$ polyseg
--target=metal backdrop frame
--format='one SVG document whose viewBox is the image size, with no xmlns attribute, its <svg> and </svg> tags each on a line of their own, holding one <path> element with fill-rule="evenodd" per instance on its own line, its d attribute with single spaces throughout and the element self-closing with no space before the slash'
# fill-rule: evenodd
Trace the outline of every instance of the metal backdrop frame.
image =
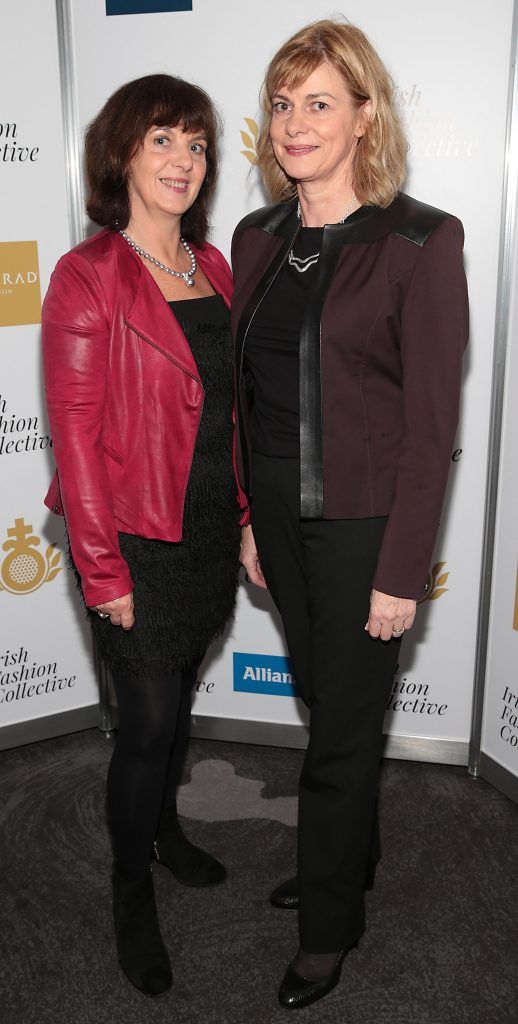
<svg viewBox="0 0 518 1024">
<path fill-rule="evenodd" d="M 518 1 L 514 0 L 511 39 L 506 137 L 501 219 L 497 299 L 496 303 L 490 425 L 487 466 L 483 545 L 479 595 L 476 655 L 468 770 L 475 779 L 482 775 L 518 802 L 518 779 L 488 756 L 481 753 L 481 741 L 486 679 L 489 623 L 494 559 L 496 520 L 500 472 L 503 408 L 507 354 L 510 326 L 509 319 L 514 263 L 517 253 L 518 120 Z"/>
<path fill-rule="evenodd" d="M 79 122 L 75 70 L 75 58 L 72 25 L 72 15 L 69 0 L 56 0 L 56 12 L 60 81 L 63 125 L 69 230 L 71 248 L 84 239 L 84 202 L 82 176 L 82 161 L 79 131 Z"/>
<path fill-rule="evenodd" d="M 518 780 L 502 769 L 497 772 L 490 759 L 480 753 L 487 653 L 487 633 L 490 608 L 503 407 L 503 396 L 509 325 L 509 314 L 517 208 L 516 185 L 518 181 L 518 0 L 513 1 L 513 11 L 501 225 L 497 300 L 496 305 L 493 372 L 482 566 L 481 570 L 475 676 L 470 743 L 447 740 L 400 736 L 385 736 L 384 757 L 467 765 L 474 779 L 482 773 L 511 796 L 518 800 Z M 77 244 L 85 235 L 81 157 L 71 9 L 70 0 L 56 0 L 56 11 L 66 169 L 68 214 L 71 246 Z M 108 736 L 116 723 L 116 712 L 111 699 L 109 675 L 104 666 L 95 663 L 100 687 L 100 704 L 33 721 L 5 727 L 0 733 L 0 749 L 97 725 Z M 202 737 L 276 746 L 303 748 L 307 742 L 306 726 L 261 722 L 199 715 L 193 714 L 191 735 Z"/>
</svg>

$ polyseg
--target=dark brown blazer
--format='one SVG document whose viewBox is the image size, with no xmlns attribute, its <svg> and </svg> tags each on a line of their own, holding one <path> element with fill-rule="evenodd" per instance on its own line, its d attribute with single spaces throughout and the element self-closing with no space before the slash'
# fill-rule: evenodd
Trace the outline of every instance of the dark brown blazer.
<svg viewBox="0 0 518 1024">
<path fill-rule="evenodd" d="M 325 225 L 315 286 L 308 298 L 300 339 L 300 417 L 301 517 L 321 519 L 389 517 L 372 586 L 394 596 L 419 599 L 425 592 L 458 420 L 462 354 L 468 338 L 467 290 L 462 258 L 463 228 L 458 219 L 400 194 L 387 209 L 363 206 L 342 225 Z M 286 259 L 300 227 L 295 201 L 259 210 L 242 220 L 234 234 L 232 255 L 235 284 L 232 319 L 236 342 L 238 433 L 238 464 L 244 488 L 253 502 L 247 417 L 251 396 L 242 371 L 247 332 L 255 312 Z"/>
</svg>

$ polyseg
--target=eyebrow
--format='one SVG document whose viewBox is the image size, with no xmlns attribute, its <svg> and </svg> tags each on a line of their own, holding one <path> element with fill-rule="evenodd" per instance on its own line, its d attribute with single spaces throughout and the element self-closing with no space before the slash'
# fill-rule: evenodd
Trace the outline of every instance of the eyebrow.
<svg viewBox="0 0 518 1024">
<path fill-rule="evenodd" d="M 165 125 L 163 126 L 153 126 L 149 131 L 175 131 L 173 130 L 179 126 L 177 125 L 174 126 L 170 125 Z M 202 132 L 201 132 L 196 135 L 195 136 L 193 132 L 193 140 L 201 140 L 207 142 L 207 134 Z"/>
<path fill-rule="evenodd" d="M 305 99 L 315 99 L 326 96 L 336 101 L 336 98 L 333 94 L 323 91 L 320 92 L 312 93 L 306 95 Z M 278 98 L 285 101 L 290 102 L 289 97 L 288 97 L 281 93 L 273 93 L 272 99 Z"/>
</svg>

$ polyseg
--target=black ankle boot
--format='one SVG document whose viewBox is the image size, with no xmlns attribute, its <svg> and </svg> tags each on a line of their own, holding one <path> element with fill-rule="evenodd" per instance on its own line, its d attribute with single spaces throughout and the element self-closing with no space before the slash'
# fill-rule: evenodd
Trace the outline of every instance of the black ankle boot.
<svg viewBox="0 0 518 1024">
<path fill-rule="evenodd" d="M 125 880 L 115 869 L 113 877 L 113 904 L 115 928 L 119 963 L 128 980 L 138 989 L 146 995 L 157 996 L 165 992 L 171 987 L 172 981 L 170 962 L 160 932 L 156 909 L 151 871 L 144 879 L 135 882 Z"/>
<path fill-rule="evenodd" d="M 190 842 L 184 834 L 178 821 L 176 806 L 163 810 L 160 821 L 154 846 L 154 856 L 156 860 L 170 869 L 176 879 L 183 884 L 195 887 L 204 887 L 218 884 L 226 878 L 226 869 L 218 860 L 208 853 Z"/>
</svg>

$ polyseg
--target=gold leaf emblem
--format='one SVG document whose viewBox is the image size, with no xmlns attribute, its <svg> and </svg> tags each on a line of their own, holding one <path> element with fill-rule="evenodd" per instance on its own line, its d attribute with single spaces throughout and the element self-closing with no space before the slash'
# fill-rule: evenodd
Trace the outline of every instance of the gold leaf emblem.
<svg viewBox="0 0 518 1024">
<path fill-rule="evenodd" d="M 259 129 L 257 124 L 252 118 L 243 118 L 247 126 L 248 132 L 241 130 L 240 133 L 243 144 L 246 148 L 240 152 L 254 166 L 257 161 L 257 141 L 259 133 Z"/>
<path fill-rule="evenodd" d="M 446 563 L 444 560 L 436 563 L 431 569 L 428 579 L 426 594 L 416 603 L 420 604 L 428 600 L 437 600 L 449 589 L 444 585 L 447 583 L 450 573 L 448 572 L 442 572 Z"/>
<path fill-rule="evenodd" d="M 23 518 L 17 518 L 13 526 L 7 530 L 7 539 L 2 545 L 2 550 L 9 552 L 0 566 L 0 589 L 13 594 L 23 594 L 32 593 L 44 584 L 54 579 L 61 570 L 61 552 L 56 550 L 56 544 L 48 545 L 44 557 L 38 549 L 42 539 L 33 534 L 33 525 L 26 525 Z"/>
</svg>

